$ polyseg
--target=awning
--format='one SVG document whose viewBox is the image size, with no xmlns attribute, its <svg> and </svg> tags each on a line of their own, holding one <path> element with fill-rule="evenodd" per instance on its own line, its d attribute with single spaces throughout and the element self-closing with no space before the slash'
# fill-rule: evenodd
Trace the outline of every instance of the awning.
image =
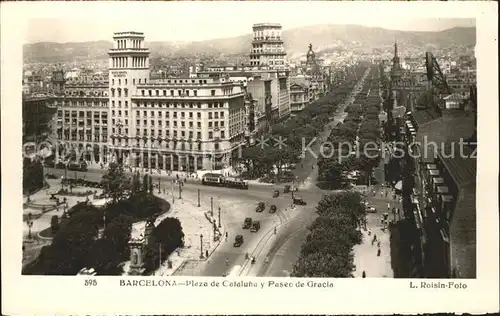
<svg viewBox="0 0 500 316">
<path fill-rule="evenodd" d="M 402 181 L 400 180 L 396 183 L 395 188 L 397 190 L 402 190 Z"/>
<path fill-rule="evenodd" d="M 440 184 L 444 183 L 444 179 L 440 177 L 433 177 L 431 181 L 435 184 Z"/>
<path fill-rule="evenodd" d="M 437 188 L 437 192 L 441 194 L 446 193 L 450 192 L 449 191 L 447 186 L 438 186 Z"/>
<path fill-rule="evenodd" d="M 439 176 L 439 171 L 435 169 L 431 169 L 433 170 L 427 170 L 429 171 L 429 175 L 432 176 Z"/>
<path fill-rule="evenodd" d="M 454 198 L 453 200 L 453 196 L 449 195 L 441 195 L 441 198 L 443 202 L 453 202 Z"/>
</svg>

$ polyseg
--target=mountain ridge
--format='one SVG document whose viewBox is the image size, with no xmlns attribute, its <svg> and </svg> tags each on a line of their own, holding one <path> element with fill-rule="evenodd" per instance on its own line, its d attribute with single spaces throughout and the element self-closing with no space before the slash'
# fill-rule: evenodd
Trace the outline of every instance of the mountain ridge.
<svg viewBox="0 0 500 316">
<path fill-rule="evenodd" d="M 476 39 L 476 27 L 456 27 L 440 31 L 407 31 L 393 30 L 376 27 L 369 27 L 352 24 L 320 24 L 284 30 L 282 34 L 286 51 L 289 55 L 305 53 L 310 42 L 318 53 L 324 48 L 336 46 L 369 50 L 391 45 L 396 41 L 402 46 L 408 45 L 424 47 L 428 46 L 475 45 Z M 161 56 L 192 55 L 248 55 L 251 48 L 252 34 L 244 34 L 239 36 L 198 41 L 187 42 L 171 41 L 146 41 L 146 45 L 150 48 L 152 57 Z M 25 62 L 42 62 L 47 61 L 60 62 L 83 59 L 102 59 L 107 58 L 107 52 L 112 45 L 112 41 L 102 40 L 97 41 L 71 42 L 61 43 L 48 41 L 28 44 L 23 45 L 23 57 Z"/>
</svg>

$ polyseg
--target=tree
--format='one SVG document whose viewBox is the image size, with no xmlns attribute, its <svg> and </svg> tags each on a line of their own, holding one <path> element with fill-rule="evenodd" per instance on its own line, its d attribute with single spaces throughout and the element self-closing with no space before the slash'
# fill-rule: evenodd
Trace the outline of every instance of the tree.
<svg viewBox="0 0 500 316">
<path fill-rule="evenodd" d="M 113 252 L 117 254 L 117 258 L 126 259 L 128 255 L 128 243 L 131 237 L 132 223 L 132 217 L 124 215 L 120 215 L 115 218 L 107 225 L 103 235 L 104 239 L 108 240 L 110 242 Z"/>
<path fill-rule="evenodd" d="M 132 195 L 138 194 L 141 188 L 141 185 L 140 176 L 139 172 L 137 172 L 133 175 L 132 182 L 132 187 L 131 192 L 132 190 Z"/>
<path fill-rule="evenodd" d="M 173 252 L 176 249 L 184 246 L 184 235 L 181 223 L 177 218 L 167 217 L 155 227 L 152 234 L 154 239 L 157 243 L 161 243 L 163 251 L 167 256 Z"/>
<path fill-rule="evenodd" d="M 109 194 L 113 201 L 115 203 L 122 199 L 124 195 L 124 190 L 126 179 L 124 171 L 123 166 L 116 163 L 111 163 L 106 173 L 102 178 L 101 183 L 105 189 L 105 191 Z"/>
<path fill-rule="evenodd" d="M 57 215 L 53 215 L 51 218 L 51 229 L 52 235 L 55 235 L 59 229 L 59 219 Z"/>
<path fill-rule="evenodd" d="M 142 183 L 143 187 L 142 192 L 144 193 L 148 193 L 149 189 L 149 175 L 147 174 L 146 173 L 143 177 L 143 181 Z"/>
</svg>

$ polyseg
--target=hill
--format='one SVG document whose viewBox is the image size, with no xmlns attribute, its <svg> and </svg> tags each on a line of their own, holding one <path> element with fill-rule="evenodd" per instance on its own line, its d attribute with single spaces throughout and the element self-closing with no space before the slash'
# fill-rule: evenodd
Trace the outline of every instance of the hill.
<svg viewBox="0 0 500 316">
<path fill-rule="evenodd" d="M 340 46 L 345 48 L 369 50 L 393 44 L 396 39 L 401 46 L 414 46 L 421 47 L 429 45 L 442 48 L 455 45 L 475 46 L 476 38 L 476 29 L 459 27 L 437 32 L 423 32 L 401 31 L 355 25 L 314 25 L 282 31 L 286 49 L 289 54 L 306 53 L 309 42 L 319 51 L 334 46 Z M 44 42 L 24 45 L 23 58 L 26 63 L 39 62 L 60 62 L 80 60 L 103 59 L 107 58 L 107 51 L 113 44 L 109 41 L 94 41 L 96 42 L 64 43 Z M 251 47 L 251 34 L 241 36 L 193 42 L 186 42 L 182 43 L 153 41 L 145 44 L 151 49 L 152 57 L 161 55 L 165 56 L 194 55 L 247 55 Z"/>
</svg>

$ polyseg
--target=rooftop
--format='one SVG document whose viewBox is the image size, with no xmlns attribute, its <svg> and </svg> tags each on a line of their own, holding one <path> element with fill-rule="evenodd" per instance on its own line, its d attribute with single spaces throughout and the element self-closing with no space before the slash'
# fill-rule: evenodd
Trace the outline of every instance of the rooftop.
<svg viewBox="0 0 500 316">
<path fill-rule="evenodd" d="M 417 110 L 412 112 L 411 114 L 416 122 L 417 126 L 420 126 L 435 120 L 439 118 L 441 115 L 435 109 L 431 108 L 428 108 L 424 110 Z"/>
<path fill-rule="evenodd" d="M 452 155 L 453 157 L 443 157 L 443 153 L 439 152 L 438 155 L 440 159 L 454 180 L 457 185 L 462 188 L 476 184 L 476 174 L 477 162 L 475 157 L 470 157 L 473 151 L 472 149 L 465 145 L 463 151 L 464 155 L 463 156 L 458 152 L 458 148 L 455 148 L 455 155 Z M 452 144 L 447 144 L 444 149 L 444 154 L 447 156 L 452 152 Z"/>
</svg>

